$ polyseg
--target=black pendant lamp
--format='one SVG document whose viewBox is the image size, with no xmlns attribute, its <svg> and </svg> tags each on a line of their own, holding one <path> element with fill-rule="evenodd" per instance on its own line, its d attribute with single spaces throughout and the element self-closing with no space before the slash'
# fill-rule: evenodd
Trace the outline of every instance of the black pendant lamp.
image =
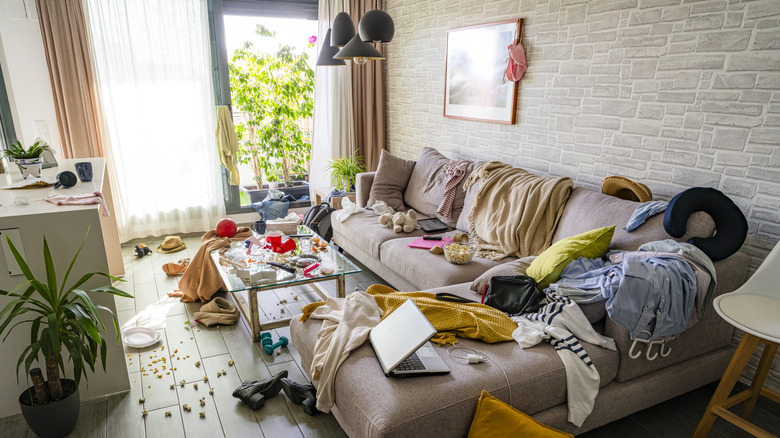
<svg viewBox="0 0 780 438">
<path fill-rule="evenodd" d="M 331 36 L 331 45 L 335 47 L 343 47 L 354 37 L 356 33 L 354 24 L 350 16 L 347 12 L 339 12 L 334 19 L 332 27 L 333 32 Z M 342 4 L 343 9 L 346 9 L 345 4 Z"/>
<path fill-rule="evenodd" d="M 331 40 L 332 30 L 329 26 L 323 41 L 321 42 L 322 48 L 316 63 L 316 66 L 342 66 L 346 65 L 346 61 L 339 59 L 334 59 L 333 56 L 340 50 L 336 47 L 331 47 Z M 330 27 L 330 11 L 329 2 L 326 3 L 328 18 L 328 22 Z"/>
<path fill-rule="evenodd" d="M 394 35 L 394 23 L 390 15 L 385 11 L 378 9 L 374 9 L 367 12 L 360 18 L 358 26 L 359 34 L 363 42 L 390 42 Z"/>
<path fill-rule="evenodd" d="M 378 50 L 369 43 L 362 41 L 359 35 L 355 35 L 334 57 L 336 59 L 341 59 L 343 60 L 350 59 L 358 65 L 363 65 L 369 60 L 383 60 L 386 58 Z"/>
<path fill-rule="evenodd" d="M 334 59 L 334 57 L 339 51 L 339 47 L 334 47 L 330 45 L 332 34 L 332 30 L 329 28 L 324 39 L 322 43 L 322 48 L 316 64 L 318 66 L 342 66 L 347 65 L 345 61 L 341 59 Z"/>
</svg>

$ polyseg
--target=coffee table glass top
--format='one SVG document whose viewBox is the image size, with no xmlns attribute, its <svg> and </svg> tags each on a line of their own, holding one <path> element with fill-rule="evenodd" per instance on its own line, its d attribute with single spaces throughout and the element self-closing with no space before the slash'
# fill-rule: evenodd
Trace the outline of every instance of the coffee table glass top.
<svg viewBox="0 0 780 438">
<path fill-rule="evenodd" d="M 210 255 L 218 269 L 229 292 L 235 292 L 253 289 L 277 288 L 281 286 L 318 281 L 361 272 L 359 268 L 330 245 L 326 245 L 324 241 L 305 225 L 298 225 L 298 235 L 311 235 L 311 237 L 291 237 L 296 243 L 296 249 L 284 254 L 277 254 L 269 249 L 263 248 L 255 244 L 248 248 L 245 241 L 233 242 L 230 247 L 212 251 Z M 297 267 L 294 274 L 266 264 L 267 261 L 289 264 L 299 259 L 306 259 L 301 264 L 313 260 L 320 265 L 305 275 L 303 267 Z M 300 247 L 308 239 L 313 249 L 305 252 Z M 265 243 L 264 237 L 259 237 L 260 243 Z"/>
</svg>

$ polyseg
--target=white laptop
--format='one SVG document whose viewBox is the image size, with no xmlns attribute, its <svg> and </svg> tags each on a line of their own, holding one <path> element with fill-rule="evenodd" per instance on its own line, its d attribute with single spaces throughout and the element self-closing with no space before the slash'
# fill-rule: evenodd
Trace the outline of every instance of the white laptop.
<svg viewBox="0 0 780 438">
<path fill-rule="evenodd" d="M 369 336 L 373 348 L 386 376 L 391 377 L 403 377 L 446 374 L 450 372 L 447 364 L 443 361 L 429 341 L 436 333 L 435 329 L 413 301 L 409 299 L 372 329 Z"/>
</svg>

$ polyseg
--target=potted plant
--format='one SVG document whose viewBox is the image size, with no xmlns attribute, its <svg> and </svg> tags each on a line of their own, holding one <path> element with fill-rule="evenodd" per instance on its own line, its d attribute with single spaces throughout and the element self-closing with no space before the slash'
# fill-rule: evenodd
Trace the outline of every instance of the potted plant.
<svg viewBox="0 0 780 438">
<path fill-rule="evenodd" d="M 281 183 L 280 184 L 279 178 L 276 174 L 272 173 L 269 173 L 266 177 L 266 179 L 268 183 L 268 187 L 271 189 L 278 189 Z"/>
<path fill-rule="evenodd" d="M 330 175 L 331 183 L 334 187 L 349 192 L 355 191 L 356 174 L 367 171 L 362 157 L 358 156 L 354 152 L 349 156 L 343 157 L 331 160 L 326 166 L 326 170 Z"/>
<path fill-rule="evenodd" d="M 50 149 L 48 145 L 39 140 L 26 149 L 20 141 L 10 146 L 3 154 L 18 165 L 22 173 L 24 179 L 31 175 L 34 177 L 40 177 L 40 170 L 43 161 L 41 155 L 45 150 Z"/>
<path fill-rule="evenodd" d="M 93 272 L 84 275 L 72 284 L 67 285 L 69 277 L 87 237 L 70 262 L 61 283 L 58 282 L 51 253 L 45 236 L 43 240 L 43 258 L 45 266 L 45 276 L 38 280 L 28 265 L 7 236 L 8 245 L 26 280 L 10 291 L 0 290 L 0 296 L 13 298 L 0 312 L 0 336 L 25 323 L 30 323 L 30 343 L 22 352 L 17 363 L 17 379 L 20 365 L 24 362 L 25 372 L 30 375 L 33 385 L 18 396 L 23 415 L 30 429 L 41 437 L 61 437 L 72 431 L 78 418 L 79 402 L 78 386 L 82 377 L 87 378 L 87 368 L 94 372 L 96 363 L 99 358 L 105 372 L 107 344 L 99 330 L 106 329 L 98 310 L 111 314 L 118 342 L 119 338 L 119 326 L 115 315 L 108 309 L 93 303 L 89 293 L 107 293 L 118 296 L 132 298 L 132 296 L 112 286 L 103 286 L 87 291 L 78 288 L 95 275 L 120 280 L 105 273 Z M 60 379 L 60 371 L 65 374 L 65 358 L 62 353 L 63 347 L 69 353 L 73 379 Z M 44 357 L 47 381 L 44 381 L 40 368 L 32 368 L 32 362 Z"/>
</svg>

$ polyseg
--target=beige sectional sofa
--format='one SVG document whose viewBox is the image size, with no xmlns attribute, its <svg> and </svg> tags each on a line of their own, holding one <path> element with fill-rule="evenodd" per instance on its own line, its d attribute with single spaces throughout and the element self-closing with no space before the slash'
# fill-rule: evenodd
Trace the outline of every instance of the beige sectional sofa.
<svg viewBox="0 0 780 438">
<path fill-rule="evenodd" d="M 335 405 L 332 411 L 348 436 L 356 437 L 465 436 L 482 389 L 507 402 L 510 396 L 502 367 L 511 385 L 512 405 L 548 425 L 576 434 L 584 432 L 712 382 L 720 378 L 734 350 L 731 342 L 732 328 L 711 310 L 693 327 L 668 344 L 670 355 L 649 361 L 644 354 L 634 360 L 628 356 L 632 343 L 626 330 L 606 317 L 603 311 L 587 313 L 597 331 L 616 340 L 617 352 L 581 342 L 600 374 L 600 388 L 592 413 L 580 429 L 567 422 L 567 393 L 564 366 L 553 347 L 545 343 L 523 350 L 514 342 L 490 344 L 467 339 L 461 340 L 461 345 L 483 351 L 491 359 L 482 364 L 470 365 L 450 357 L 444 348 L 438 351 L 452 371 L 449 375 L 406 379 L 385 378 L 369 342 L 353 351 L 338 371 L 335 382 Z M 480 299 L 470 288 L 471 281 L 492 267 L 515 259 L 511 257 L 498 261 L 476 258 L 466 266 L 450 265 L 444 258 L 406 245 L 424 233 L 398 234 L 377 223 L 377 214 L 367 210 L 334 224 L 334 242 L 400 291 L 450 292 L 471 299 Z M 642 243 L 670 238 L 664 230 L 661 215 L 657 215 L 632 233 L 621 230 L 638 204 L 580 187 L 574 187 L 554 234 L 553 242 L 599 227 L 617 225 L 610 249 L 636 250 Z M 715 264 L 717 275 L 716 295 L 734 290 L 746 280 L 747 255 L 738 253 Z M 311 319 L 303 323 L 294 318 L 291 325 L 292 341 L 308 371 L 321 321 Z M 707 214 L 697 212 L 688 222 L 689 235 L 705 236 L 713 234 L 714 226 Z M 375 174 L 360 174 L 357 189 L 357 203 L 364 206 Z M 466 194 L 460 220 L 468 214 L 474 196 L 471 188 Z M 435 190 L 428 193 L 430 205 L 438 203 Z M 464 229 L 465 220 L 453 221 Z M 640 344 L 638 350 L 644 352 L 647 347 Z M 420 181 L 427 175 L 417 175 Z"/>
</svg>

